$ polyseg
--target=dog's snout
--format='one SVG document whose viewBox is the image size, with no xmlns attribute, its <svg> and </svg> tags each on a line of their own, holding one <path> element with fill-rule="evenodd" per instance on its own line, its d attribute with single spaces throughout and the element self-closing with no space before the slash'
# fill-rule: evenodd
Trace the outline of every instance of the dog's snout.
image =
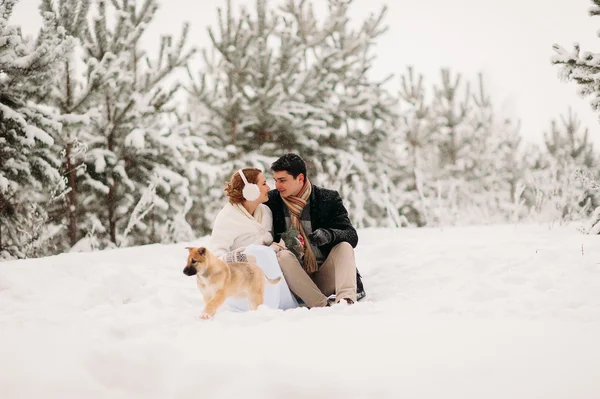
<svg viewBox="0 0 600 399">
<path fill-rule="evenodd" d="M 188 276 L 191 276 L 196 275 L 197 271 L 196 270 L 193 266 L 187 266 L 183 269 L 183 273 Z"/>
</svg>

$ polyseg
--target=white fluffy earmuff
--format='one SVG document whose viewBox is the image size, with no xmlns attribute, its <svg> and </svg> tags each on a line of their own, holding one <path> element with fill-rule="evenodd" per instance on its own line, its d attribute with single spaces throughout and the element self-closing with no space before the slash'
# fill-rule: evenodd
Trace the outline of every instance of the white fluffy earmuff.
<svg viewBox="0 0 600 399">
<path fill-rule="evenodd" d="M 258 185 L 257 185 L 253 183 L 249 183 L 244 174 L 242 169 L 241 168 L 238 172 L 240 175 L 244 183 L 244 187 L 242 191 L 243 196 L 246 200 L 251 201 L 257 200 L 261 194 Z"/>
</svg>

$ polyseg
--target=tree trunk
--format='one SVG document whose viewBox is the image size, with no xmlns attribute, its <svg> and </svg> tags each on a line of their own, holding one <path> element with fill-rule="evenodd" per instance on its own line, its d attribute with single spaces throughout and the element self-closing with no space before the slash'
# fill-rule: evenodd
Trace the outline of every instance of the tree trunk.
<svg viewBox="0 0 600 399">
<path fill-rule="evenodd" d="M 116 224 L 114 216 L 114 211 L 115 191 L 115 187 L 114 182 L 110 187 L 107 199 L 108 203 L 108 212 L 109 224 L 110 240 L 116 244 Z"/>
<path fill-rule="evenodd" d="M 116 183 L 112 168 L 111 166 L 107 175 L 107 180 L 110 185 L 109 191 L 107 197 L 107 201 L 109 225 L 110 240 L 117 245 L 116 236 L 115 204 L 116 196 Z M 107 144 L 109 152 L 114 152 L 114 127 L 109 132 L 107 139 Z M 109 123 L 111 120 L 111 115 L 110 100 L 107 95 L 106 99 L 107 119 Z"/>
<path fill-rule="evenodd" d="M 232 119 L 231 124 L 231 130 L 232 144 L 236 145 L 236 124 L 235 120 Z"/>
<path fill-rule="evenodd" d="M 457 161 L 457 148 L 456 137 L 455 126 L 451 126 L 450 141 L 450 159 L 453 166 L 456 165 Z"/>
<path fill-rule="evenodd" d="M 417 188 L 417 178 L 418 180 L 417 171 L 418 166 L 417 161 L 418 153 L 417 146 L 415 145 L 411 145 L 412 168 L 412 173 L 414 181 L 415 189 Z"/>
<path fill-rule="evenodd" d="M 69 235 L 70 245 L 73 246 L 77 243 L 78 239 L 77 232 L 77 192 L 75 171 L 76 167 L 71 163 L 72 143 L 68 142 L 66 148 L 66 168 L 68 176 L 68 183 L 70 190 L 68 194 L 68 203 Z"/>
<path fill-rule="evenodd" d="M 68 185 L 70 190 L 68 194 L 68 207 L 67 211 L 68 223 L 68 228 L 70 245 L 73 246 L 77 243 L 78 239 L 77 228 L 77 196 L 76 177 L 75 173 L 76 167 L 72 162 L 71 158 L 73 146 L 73 141 L 69 134 L 67 137 L 65 161 L 66 172 L 68 176 Z M 66 108 L 65 113 L 71 113 L 72 102 L 72 89 L 70 75 L 70 66 L 69 62 L 65 62 L 66 78 Z"/>
</svg>

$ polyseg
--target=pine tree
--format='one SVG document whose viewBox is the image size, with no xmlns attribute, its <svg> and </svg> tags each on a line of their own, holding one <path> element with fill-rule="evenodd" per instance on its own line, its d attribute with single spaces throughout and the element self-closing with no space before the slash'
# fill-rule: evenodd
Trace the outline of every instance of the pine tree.
<svg viewBox="0 0 600 399">
<path fill-rule="evenodd" d="M 420 163 L 423 157 L 421 153 L 424 147 L 428 145 L 434 127 L 430 115 L 431 111 L 426 99 L 423 74 L 419 74 L 417 79 L 415 79 L 413 67 L 408 67 L 407 74 L 401 77 L 401 86 L 400 97 L 402 101 L 401 108 L 400 122 L 406 144 L 409 150 L 410 160 L 415 182 L 417 179 L 418 171 L 421 167 Z"/>
<path fill-rule="evenodd" d="M 431 103 L 431 112 L 434 129 L 428 151 L 431 155 L 428 173 L 424 173 L 424 180 L 422 188 L 423 195 L 429 198 L 428 220 L 436 224 L 456 223 L 460 209 L 465 208 L 467 204 L 465 189 L 466 173 L 473 166 L 467 163 L 472 129 L 471 120 L 473 108 L 469 81 L 463 83 L 463 76 L 459 73 L 453 74 L 449 69 L 443 68 L 441 72 L 441 82 L 433 86 L 434 96 Z"/>
<path fill-rule="evenodd" d="M 466 166 L 460 163 L 461 157 L 461 150 L 466 150 L 465 145 L 470 133 L 468 124 L 469 114 L 472 99 L 470 91 L 470 84 L 461 85 L 463 78 L 459 72 L 454 78 L 449 69 L 442 69 L 441 74 L 442 80 L 440 85 L 434 87 L 434 95 L 433 110 L 436 120 L 436 128 L 435 140 L 439 150 L 439 156 L 440 168 L 453 176 L 460 174 Z"/>
<path fill-rule="evenodd" d="M 506 156 L 510 156 L 510 151 L 516 150 L 510 136 L 511 131 L 506 129 L 508 125 L 495 120 L 495 115 L 491 98 L 485 89 L 483 75 L 479 72 L 477 89 L 472 96 L 472 107 L 469 117 L 469 136 L 465 141 L 466 150 L 462 152 L 462 157 L 465 168 L 463 175 L 466 185 L 465 190 L 469 195 L 473 207 L 485 214 L 487 219 L 498 217 L 502 220 L 505 216 L 502 208 L 512 200 L 508 186 L 510 178 L 507 167 L 511 167 L 504 163 Z"/>
<path fill-rule="evenodd" d="M 43 13 L 43 25 L 36 40 L 25 40 L 19 28 L 8 24 L 16 0 L 5 0 L 0 5 L 0 258 L 36 256 L 41 252 L 35 252 L 34 245 L 52 233 L 47 229 L 48 217 L 45 210 L 50 200 L 61 192 L 63 183 L 58 169 L 60 165 L 58 158 L 50 149 L 61 128 L 51 109 L 40 105 L 48 91 L 48 83 L 56 73 L 57 66 L 71 49 L 72 43 L 66 36 L 64 29 L 55 27 L 55 15 L 49 12 Z"/>
<path fill-rule="evenodd" d="M 244 7 L 238 17 L 234 16 L 231 1 L 227 1 L 225 14 L 219 7 L 218 32 L 209 26 L 208 32 L 213 47 L 210 53 L 206 50 L 202 51 L 205 67 L 196 83 L 190 70 L 189 72 L 192 81 L 189 102 L 189 120 L 194 126 L 192 134 L 197 142 L 197 155 L 190 160 L 189 167 L 194 173 L 193 197 L 197 199 L 190 214 L 195 229 L 201 233 L 210 233 L 214 219 L 224 200 L 223 185 L 235 170 L 251 165 L 267 170 L 274 159 L 262 155 L 256 148 L 261 147 L 273 139 L 272 134 L 279 122 L 263 111 L 272 107 L 276 91 L 281 89 L 281 85 L 274 87 L 274 78 L 282 75 L 284 70 L 264 71 L 276 63 L 272 50 L 265 45 L 273 39 L 274 15 L 266 13 L 266 4 L 261 1 L 257 2 L 257 17 L 251 17 Z M 285 44 L 280 51 L 285 52 Z"/>
<path fill-rule="evenodd" d="M 597 165 L 592 145 L 588 140 L 588 128 L 582 129 L 581 121 L 569 107 L 567 115 L 560 115 L 560 123 L 556 119 L 551 120 L 549 132 L 544 132 L 545 149 L 550 156 L 545 168 L 557 180 L 553 183 L 558 187 L 554 190 L 557 197 L 564 198 L 562 207 L 562 217 L 570 216 L 574 213 L 578 216 L 582 211 L 587 214 L 595 207 L 599 205 L 595 192 L 588 191 L 578 175 L 597 172 Z"/>
<path fill-rule="evenodd" d="M 56 21 L 75 42 L 77 50 L 64 59 L 59 65 L 55 75 L 48 81 L 53 85 L 44 101 L 59 111 L 56 117 L 64 128 L 56 138 L 53 150 L 58 153 L 62 159 L 61 172 L 66 179 L 68 190 L 65 201 L 57 204 L 50 210 L 56 220 L 64 217 L 68 235 L 59 239 L 63 246 L 62 250 L 66 250 L 76 244 L 86 230 L 86 223 L 97 219 L 93 212 L 81 205 L 86 201 L 87 193 L 81 182 L 89 178 L 85 163 L 88 145 L 94 142 L 94 130 L 91 122 L 100 118 L 99 98 L 102 90 L 123 66 L 115 60 L 114 54 L 108 52 L 100 62 L 89 56 L 88 52 L 82 50 L 82 44 L 85 37 L 90 37 L 90 24 L 88 20 L 91 1 L 60 0 L 57 4 L 49 0 L 42 0 L 40 7 L 41 13 L 52 12 L 57 16 Z"/>
<path fill-rule="evenodd" d="M 491 136 L 489 146 L 489 153 L 492 157 L 489 166 L 489 174 L 495 174 L 498 180 L 498 184 L 502 184 L 498 191 L 508 195 L 503 197 L 513 206 L 520 201 L 523 188 L 523 180 L 525 167 L 522 155 L 522 138 L 520 121 L 516 122 L 508 118 L 506 118 L 495 125 L 494 134 Z M 503 187 L 507 184 L 507 188 Z"/>
<path fill-rule="evenodd" d="M 94 240 L 100 247 L 161 241 L 165 237 L 164 226 L 173 226 L 173 218 L 180 218 L 190 208 L 189 192 L 181 146 L 187 132 L 177 127 L 173 98 L 179 89 L 179 84 L 168 81 L 175 70 L 184 66 L 193 54 L 194 50 L 184 50 L 188 29 L 185 24 L 180 40 L 174 44 L 172 37 L 162 37 L 158 55 L 154 60 L 146 54 L 139 43 L 158 8 L 157 1 L 100 1 L 93 7 L 86 1 L 62 0 L 57 7 L 62 22 L 79 42 L 79 57 L 65 61 L 51 102 L 60 109 L 62 118 L 68 122 L 60 143 L 64 156 L 63 166 L 71 188 L 67 209 L 69 220 L 69 238 L 72 245 L 86 235 L 87 241 Z M 142 213 L 150 225 L 139 219 L 127 230 L 127 234 L 121 235 L 136 216 L 132 212 L 151 199 Z M 45 0 L 41 6 L 51 10 L 53 5 L 49 0 Z M 81 145 L 86 150 L 76 152 Z M 80 248 L 90 245 L 81 243 Z M 144 191 L 153 194 L 144 196 Z"/>
<path fill-rule="evenodd" d="M 374 82 L 367 76 L 372 64 L 371 50 L 374 40 L 386 30 L 381 25 L 385 9 L 378 15 L 367 18 L 358 30 L 352 29 L 348 19 L 349 1 L 330 1 L 329 11 L 322 24 L 316 19 L 309 2 L 288 0 L 278 9 L 270 10 L 265 0 L 258 0 L 255 15 L 242 9 L 239 17 L 235 18 L 229 1 L 225 13 L 219 11 L 219 33 L 209 30 L 214 50 L 211 56 L 205 51 L 206 68 L 195 87 L 193 100 L 202 105 L 193 109 L 205 112 L 213 121 L 206 137 L 207 142 L 228 152 L 222 169 L 230 173 L 234 164 L 239 165 L 261 157 L 268 157 L 260 161 L 268 167 L 267 161 L 289 151 L 297 152 L 307 161 L 312 181 L 341 191 L 344 198 L 355 197 L 346 205 L 353 210 L 367 210 L 354 220 L 357 225 L 372 225 L 387 212 L 373 201 L 376 192 L 371 193 L 371 198 L 364 198 L 364 188 L 352 186 L 355 180 L 368 186 L 376 179 L 373 174 L 379 160 L 372 151 L 387 140 L 388 128 L 393 125 L 395 100 L 386 90 L 383 82 Z"/>
<path fill-rule="evenodd" d="M 483 74 L 479 73 L 476 90 L 472 97 L 472 105 L 468 118 L 468 135 L 464 141 L 464 149 L 461 156 L 466 167 L 463 171 L 463 177 L 465 181 L 465 190 L 470 198 L 471 206 L 476 209 L 489 221 L 504 222 L 510 218 L 514 220 L 515 203 L 519 203 L 520 199 L 519 189 L 523 184 L 523 170 L 520 155 L 522 137 L 520 131 L 520 123 L 507 118 L 498 117 L 491 97 L 485 88 Z"/>
<path fill-rule="evenodd" d="M 575 82 L 578 86 L 578 93 L 584 97 L 592 96 L 591 105 L 594 110 L 600 110 L 600 87 L 598 84 L 598 74 L 600 71 L 600 53 L 596 53 L 582 50 L 577 42 L 571 52 L 558 44 L 554 44 L 553 48 L 556 53 L 551 59 L 552 64 L 559 66 L 561 77 L 566 80 Z M 596 16 L 600 15 L 600 0 L 590 0 L 594 4 L 588 11 L 590 16 Z M 600 32 L 597 33 L 600 37 Z"/>
<path fill-rule="evenodd" d="M 435 124 L 432 116 L 431 105 L 428 101 L 424 84 L 424 77 L 421 73 L 415 76 L 413 67 L 408 67 L 406 74 L 401 76 L 400 107 L 399 125 L 400 135 L 396 144 L 405 146 L 407 155 L 410 176 L 403 181 L 410 181 L 401 186 L 401 181 L 395 182 L 394 186 L 406 192 L 412 193 L 412 203 L 406 206 L 411 210 L 410 221 L 418 225 L 422 225 L 431 218 L 428 214 L 429 208 L 423 186 L 423 179 L 431 180 L 432 166 L 426 163 L 426 159 L 432 159 L 429 155 L 431 145 L 432 135 L 435 130 Z"/>
<path fill-rule="evenodd" d="M 600 110 L 600 87 L 598 84 L 598 78 L 600 70 L 600 53 L 587 51 L 582 51 L 578 43 L 576 43 L 571 52 L 558 44 L 554 44 L 553 48 L 556 54 L 551 57 L 551 62 L 560 67 L 560 74 L 562 79 L 575 82 L 578 86 L 578 92 L 583 97 L 591 97 L 590 103 L 593 109 L 597 111 Z M 600 0 L 592 0 L 593 5 L 588 12 L 591 17 L 600 15 Z M 597 33 L 600 37 L 600 32 Z M 582 148 L 582 151 L 587 151 Z"/>
<path fill-rule="evenodd" d="M 479 73 L 477 83 L 473 85 L 460 74 L 453 75 L 449 69 L 442 69 L 442 83 L 433 87 L 434 97 L 430 104 L 417 102 L 424 92 L 421 80 L 416 81 L 401 93 L 404 102 L 412 98 L 411 102 L 418 105 L 407 106 L 410 115 L 423 129 L 414 128 L 415 122 L 407 127 L 409 148 L 421 148 L 427 156 L 415 157 L 421 166 L 417 169 L 416 186 L 422 210 L 429 224 L 466 223 L 477 223 L 506 220 L 512 214 L 514 198 L 522 178 L 518 167 L 520 135 L 518 126 L 508 119 L 497 119 L 492 100 L 484 85 L 483 75 Z M 471 92 L 471 87 L 475 87 L 475 91 Z M 436 154 L 437 158 L 428 155 Z"/>
<path fill-rule="evenodd" d="M 581 121 L 569 106 L 567 115 L 560 115 L 560 125 L 554 118 L 551 122 L 550 132 L 544 133 L 545 145 L 548 152 L 558 163 L 574 163 L 583 167 L 590 168 L 594 166 L 594 155 L 593 146 L 588 140 L 588 129 L 586 128 L 582 131 Z"/>
</svg>

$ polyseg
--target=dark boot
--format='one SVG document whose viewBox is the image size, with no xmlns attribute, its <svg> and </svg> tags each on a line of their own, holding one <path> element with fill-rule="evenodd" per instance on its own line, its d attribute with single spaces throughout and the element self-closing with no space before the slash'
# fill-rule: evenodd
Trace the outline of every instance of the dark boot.
<svg viewBox="0 0 600 399">
<path fill-rule="evenodd" d="M 357 274 L 356 278 L 357 286 L 357 301 L 359 301 L 365 297 L 366 296 L 366 292 L 365 292 L 361 276 L 357 268 Z"/>
</svg>

